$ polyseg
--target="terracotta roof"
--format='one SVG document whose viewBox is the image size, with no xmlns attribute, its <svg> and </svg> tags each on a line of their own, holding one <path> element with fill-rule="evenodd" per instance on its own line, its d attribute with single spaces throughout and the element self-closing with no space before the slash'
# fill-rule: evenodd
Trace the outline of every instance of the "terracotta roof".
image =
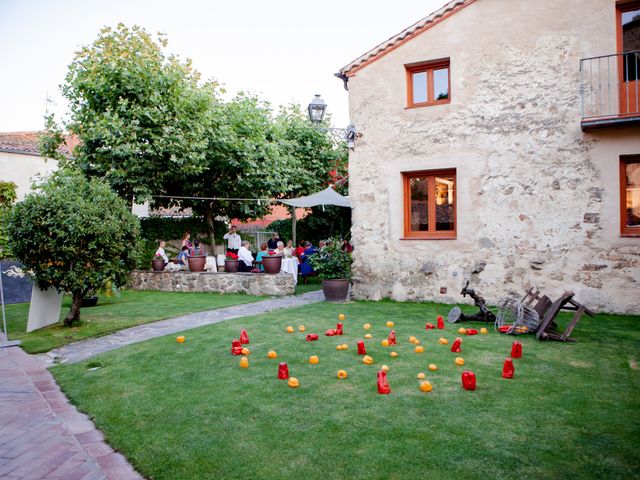
<svg viewBox="0 0 640 480">
<path fill-rule="evenodd" d="M 39 145 L 39 137 L 45 132 L 41 131 L 32 131 L 30 132 L 0 132 L 0 152 L 36 155 L 40 156 Z M 70 156 L 73 149 L 78 143 L 77 137 L 73 135 L 67 135 L 65 138 L 65 143 L 58 148 L 59 152 L 66 156 Z"/>
<path fill-rule="evenodd" d="M 340 70 L 336 75 L 342 78 L 352 76 L 359 70 L 398 47 L 407 41 L 423 32 L 477 0 L 452 0 L 436 11 L 407 28 L 354 60 Z"/>
</svg>

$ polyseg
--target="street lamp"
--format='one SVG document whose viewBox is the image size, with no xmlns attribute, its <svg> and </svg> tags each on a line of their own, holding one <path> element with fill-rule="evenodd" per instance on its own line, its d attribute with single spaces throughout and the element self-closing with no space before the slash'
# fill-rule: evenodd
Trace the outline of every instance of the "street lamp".
<svg viewBox="0 0 640 480">
<path fill-rule="evenodd" d="M 349 148 L 353 149 L 355 144 L 355 140 L 359 135 L 353 125 L 348 125 L 347 128 L 332 128 L 318 127 L 329 133 L 334 140 L 338 141 L 342 140 L 347 142 Z M 321 97 L 320 94 L 315 94 L 314 98 L 308 106 L 308 112 L 310 121 L 317 125 L 321 124 L 326 113 L 327 105 Z"/>
</svg>

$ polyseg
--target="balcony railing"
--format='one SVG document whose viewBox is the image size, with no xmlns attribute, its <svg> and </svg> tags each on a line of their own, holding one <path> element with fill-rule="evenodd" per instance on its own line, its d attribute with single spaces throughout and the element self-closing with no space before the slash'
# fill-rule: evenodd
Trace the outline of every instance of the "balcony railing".
<svg viewBox="0 0 640 480">
<path fill-rule="evenodd" d="M 580 64 L 580 79 L 581 111 L 583 128 L 587 126 L 598 127 L 619 123 L 636 123 L 640 116 L 640 50 L 617 54 L 581 59 Z"/>
</svg>

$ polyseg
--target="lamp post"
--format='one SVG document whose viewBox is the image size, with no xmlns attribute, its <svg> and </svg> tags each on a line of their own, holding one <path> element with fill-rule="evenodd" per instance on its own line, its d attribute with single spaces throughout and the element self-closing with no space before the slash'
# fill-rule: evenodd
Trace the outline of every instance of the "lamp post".
<svg viewBox="0 0 640 480">
<path fill-rule="evenodd" d="M 355 144 L 355 140 L 358 135 L 354 126 L 350 124 L 345 128 L 333 128 L 319 127 L 328 132 L 335 141 L 346 141 L 349 148 L 353 149 Z M 327 105 L 322 98 L 320 94 L 315 94 L 314 98 L 308 106 L 308 114 L 311 122 L 317 125 L 321 124 L 324 119 L 327 107 Z"/>
</svg>

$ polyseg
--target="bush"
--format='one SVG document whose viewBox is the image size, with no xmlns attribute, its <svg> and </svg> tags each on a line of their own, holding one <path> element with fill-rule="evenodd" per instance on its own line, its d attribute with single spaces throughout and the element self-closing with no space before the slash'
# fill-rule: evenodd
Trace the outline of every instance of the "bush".
<svg viewBox="0 0 640 480">
<path fill-rule="evenodd" d="M 327 279 L 347 279 L 351 277 L 351 267 L 352 259 L 350 254 L 341 249 L 343 241 L 337 238 L 331 238 L 325 247 L 315 254 L 309 257 L 309 263 L 320 278 Z"/>
<path fill-rule="evenodd" d="M 332 237 L 348 238 L 350 234 L 351 224 L 351 209 L 337 206 L 325 206 L 324 210 L 320 207 L 313 207 L 310 214 L 302 219 L 297 221 L 297 241 L 303 240 L 308 240 L 317 245 L 319 241 Z M 291 238 L 292 232 L 292 227 L 291 218 L 274 221 L 267 228 L 267 230 L 279 232 L 281 237 L 286 238 Z"/>
<path fill-rule="evenodd" d="M 209 229 L 205 219 L 197 217 L 174 218 L 164 217 L 148 217 L 140 220 L 141 226 L 142 236 L 145 240 L 149 240 L 155 242 L 159 240 L 171 240 L 182 239 L 185 232 L 190 231 L 192 236 L 192 240 L 196 238 L 206 243 L 210 243 Z M 214 221 L 216 243 L 222 243 L 223 239 L 223 235 L 227 232 L 227 226 L 222 222 Z"/>
</svg>

